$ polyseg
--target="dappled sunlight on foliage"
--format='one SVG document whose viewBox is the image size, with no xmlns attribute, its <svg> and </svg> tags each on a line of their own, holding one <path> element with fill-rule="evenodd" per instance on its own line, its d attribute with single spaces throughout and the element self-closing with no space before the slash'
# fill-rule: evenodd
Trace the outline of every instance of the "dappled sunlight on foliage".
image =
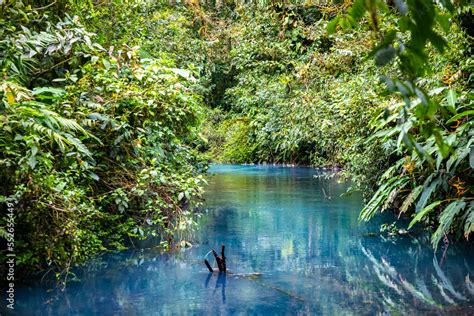
<svg viewBox="0 0 474 316">
<path fill-rule="evenodd" d="M 2 10 L 2 49 L 1 62 L 3 74 L 1 96 L 2 133 L 1 140 L 2 191 L 1 200 L 17 203 L 16 223 L 17 264 L 25 269 L 68 268 L 101 251 L 109 249 L 122 249 L 143 238 L 156 237 L 163 247 L 169 249 L 189 239 L 194 220 L 193 210 L 199 203 L 204 180 L 201 174 L 207 167 L 195 148 L 204 141 L 199 134 L 199 127 L 203 118 L 202 98 L 193 91 L 197 81 L 191 60 L 184 57 L 180 40 L 187 37 L 192 38 L 192 30 L 181 27 L 187 18 L 180 13 L 142 1 L 137 1 L 128 6 L 100 6 L 88 5 L 90 15 L 81 19 L 72 15 L 85 8 L 70 6 L 69 13 L 62 17 L 54 15 L 55 5 L 38 12 L 21 3 L 9 4 Z M 137 29 L 116 29 L 115 33 L 109 34 L 110 27 L 103 28 L 103 23 L 114 21 L 121 25 L 130 18 Z M 179 48 L 163 45 L 156 47 L 151 45 L 155 39 L 174 42 Z M 147 32 L 163 22 L 168 25 L 149 33 L 144 40 L 140 31 Z M 150 24 L 144 30 L 136 22 L 141 20 Z M 173 35 L 170 25 L 179 32 Z"/>
</svg>

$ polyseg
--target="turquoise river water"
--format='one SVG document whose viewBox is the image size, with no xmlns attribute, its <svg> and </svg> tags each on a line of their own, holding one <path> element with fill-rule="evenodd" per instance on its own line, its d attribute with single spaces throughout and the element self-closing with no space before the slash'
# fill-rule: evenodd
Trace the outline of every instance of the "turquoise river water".
<svg viewBox="0 0 474 316">
<path fill-rule="evenodd" d="M 162 254 L 155 250 L 127 251 L 103 256 L 77 271 L 80 282 L 70 282 L 64 291 L 51 289 L 51 283 L 35 281 L 28 285 L 18 285 L 15 292 L 16 312 L 20 315 L 281 315 L 366 315 L 383 314 L 474 315 L 474 247 L 466 245 L 453 244 L 434 253 L 427 237 L 417 231 L 400 237 L 377 233 L 382 220 L 393 220 L 388 213 L 368 224 L 358 224 L 358 214 L 362 205 L 361 195 L 340 196 L 347 190 L 347 184 L 339 183 L 337 177 L 324 177 L 324 172 L 309 168 L 298 167 L 214 165 L 210 170 L 206 199 L 193 247 L 172 254 Z M 229 274 L 210 274 L 203 263 L 204 257 L 212 247 L 219 251 L 221 243 L 225 243 Z M 399 223 L 400 227 L 406 227 L 406 223 Z"/>
</svg>

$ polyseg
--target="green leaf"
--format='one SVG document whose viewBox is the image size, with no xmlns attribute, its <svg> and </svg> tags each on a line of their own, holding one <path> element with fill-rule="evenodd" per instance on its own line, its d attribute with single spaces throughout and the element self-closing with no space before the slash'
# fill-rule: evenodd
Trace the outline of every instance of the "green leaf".
<svg viewBox="0 0 474 316">
<path fill-rule="evenodd" d="M 422 211 L 425 207 L 432 194 L 441 183 L 442 178 L 440 177 L 435 178 L 433 181 L 431 181 L 432 177 L 428 177 L 423 186 L 423 192 L 416 206 L 416 212 L 418 213 Z"/>
<path fill-rule="evenodd" d="M 27 162 L 28 165 L 33 169 L 34 169 L 37 163 L 37 159 L 33 156 L 30 156 Z"/>
<path fill-rule="evenodd" d="M 109 70 L 111 66 L 110 62 L 106 59 L 102 59 L 102 62 L 106 70 Z"/>
<path fill-rule="evenodd" d="M 31 151 L 31 155 L 34 156 L 37 154 L 38 150 L 37 146 L 32 146 Z"/>
<path fill-rule="evenodd" d="M 326 28 L 329 35 L 334 34 L 336 31 L 337 26 L 339 21 L 339 17 L 337 17 L 333 19 L 327 24 L 327 28 Z"/>
<path fill-rule="evenodd" d="M 351 16 L 355 21 L 359 21 L 364 15 L 367 9 L 365 5 L 366 0 L 355 0 L 353 3 L 352 7 L 349 9 L 349 13 Z"/>
<path fill-rule="evenodd" d="M 415 88 L 415 93 L 418 97 L 423 105 L 427 106 L 428 107 L 430 103 L 429 96 L 422 90 L 418 88 Z"/>
<path fill-rule="evenodd" d="M 430 31 L 429 39 L 430 41 L 437 50 L 441 53 L 445 52 L 444 51 L 444 49 L 447 45 L 447 43 L 445 39 L 435 32 L 433 30 L 431 33 Z"/>
<path fill-rule="evenodd" d="M 429 153 L 415 140 L 413 136 L 405 131 L 402 130 L 400 134 L 399 141 L 398 140 L 399 144 L 402 139 L 404 143 L 410 150 L 414 150 L 420 159 L 426 159 L 427 162 L 431 165 L 434 163 L 433 159 Z"/>
<path fill-rule="evenodd" d="M 449 123 L 456 121 L 461 118 L 469 115 L 473 115 L 474 114 L 474 110 L 469 110 L 458 114 L 454 116 L 446 122 Z"/>
<path fill-rule="evenodd" d="M 37 95 L 45 93 L 49 93 L 55 95 L 61 95 L 66 94 L 66 91 L 64 89 L 51 87 L 43 87 L 39 88 L 35 88 L 32 90 L 32 94 L 35 95 Z"/>
<path fill-rule="evenodd" d="M 351 28 L 351 24 L 350 21 L 347 16 L 344 16 L 339 19 L 339 25 L 343 30 L 347 30 Z"/>
<path fill-rule="evenodd" d="M 434 130 L 432 133 L 435 138 L 435 141 L 441 154 L 443 158 L 446 158 L 450 152 L 451 151 L 451 147 L 446 143 L 443 137 L 439 131 L 438 130 Z"/>
<path fill-rule="evenodd" d="M 449 34 L 450 28 L 450 19 L 448 15 L 442 14 L 436 14 L 436 19 L 438 23 L 439 23 L 443 30 L 446 34 Z"/>
<path fill-rule="evenodd" d="M 447 101 L 449 106 L 454 107 L 456 107 L 455 106 L 457 102 L 457 95 L 455 91 L 451 89 L 449 89 L 447 93 Z"/>
<path fill-rule="evenodd" d="M 416 215 L 410 223 L 408 227 L 408 229 L 411 229 L 413 225 L 420 221 L 422 219 L 437 206 L 441 204 L 443 201 L 440 200 L 432 203 L 416 214 Z"/>
<path fill-rule="evenodd" d="M 99 181 L 99 176 L 96 174 L 90 171 L 88 173 L 89 177 L 95 180 L 95 181 Z"/>
<path fill-rule="evenodd" d="M 400 208 L 401 213 L 402 212 L 406 212 L 411 205 L 418 197 L 422 191 L 423 189 L 423 185 L 419 185 L 411 191 L 405 199 Z"/>
</svg>

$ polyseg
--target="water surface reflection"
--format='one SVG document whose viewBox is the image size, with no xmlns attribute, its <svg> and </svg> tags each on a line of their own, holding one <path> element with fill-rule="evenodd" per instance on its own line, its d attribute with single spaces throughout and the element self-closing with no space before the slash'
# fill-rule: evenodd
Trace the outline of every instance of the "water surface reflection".
<svg viewBox="0 0 474 316">
<path fill-rule="evenodd" d="M 338 183 L 337 179 L 314 178 L 318 171 L 308 168 L 294 168 L 255 166 L 213 166 L 210 180 L 200 229 L 195 247 L 173 254 L 162 254 L 153 250 L 124 252 L 105 256 L 87 265 L 85 269 L 77 272 L 81 282 L 72 282 L 64 292 L 50 291 L 44 283 L 18 289 L 18 308 L 22 315 L 121 315 L 254 314 L 258 315 L 301 314 L 317 314 L 334 315 L 345 314 L 370 315 L 376 313 L 472 314 L 474 310 L 474 278 L 471 274 L 474 263 L 473 247 L 465 245 L 449 246 L 444 257 L 442 251 L 434 254 L 425 235 L 393 237 L 383 235 L 372 236 L 366 233 L 377 231 L 380 223 L 374 222 L 367 225 L 358 225 L 357 218 L 362 202 L 358 195 L 339 197 L 348 187 L 343 183 Z M 210 248 L 216 248 L 225 242 L 228 265 L 233 274 L 209 274 L 202 260 Z M 248 275 L 257 271 L 261 276 Z"/>
</svg>

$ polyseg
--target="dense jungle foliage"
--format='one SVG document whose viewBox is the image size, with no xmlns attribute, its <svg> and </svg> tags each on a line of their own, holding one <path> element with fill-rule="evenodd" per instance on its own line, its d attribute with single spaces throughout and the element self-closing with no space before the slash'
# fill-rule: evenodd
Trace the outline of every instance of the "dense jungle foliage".
<svg viewBox="0 0 474 316">
<path fill-rule="evenodd" d="M 0 29 L 1 35 L 0 63 L 2 69 L 1 142 L 1 163 L 2 200 L 14 204 L 16 264 L 29 269 L 67 268 L 72 264 L 83 261 L 91 255 L 109 249 L 122 249 L 143 238 L 156 236 L 163 246 L 170 248 L 185 241 L 194 220 L 192 210 L 199 202 L 206 163 L 195 150 L 203 141 L 199 133 L 204 113 L 201 95 L 195 91 L 199 70 L 194 64 L 200 46 L 184 9 L 171 9 L 154 2 L 133 1 L 125 5 L 119 1 L 97 3 L 85 1 L 58 1 L 50 4 L 40 1 L 6 1 L 1 7 Z"/>
<path fill-rule="evenodd" d="M 432 236 L 433 247 L 454 237 L 467 239 L 474 230 L 473 171 L 474 165 L 473 122 L 473 7 L 468 1 L 383 0 L 309 1 L 168 1 L 134 0 L 76 1 L 0 0 L 0 63 L 2 74 L 0 94 L 0 154 L 1 202 L 14 204 L 16 263 L 27 271 L 50 269 L 67 273 L 69 267 L 103 251 L 133 246 L 141 239 L 156 238 L 164 249 L 187 245 L 205 182 L 203 176 L 209 161 L 241 163 L 289 163 L 343 168 L 344 175 L 354 181 L 353 190 L 363 190 L 368 201 L 359 218 L 365 221 L 386 208 L 412 219 L 410 227 L 420 222 L 435 229 Z M 8 237 L 6 206 L 0 220 L 0 235 Z"/>
<path fill-rule="evenodd" d="M 409 228 L 421 221 L 434 229 L 431 242 L 436 249 L 441 239 L 448 245 L 450 234 L 467 239 L 474 228 L 473 174 L 474 160 L 472 117 L 474 113 L 472 88 L 473 8 L 471 2 L 429 1 L 416 0 L 402 1 L 376 1 L 356 0 L 333 2 L 296 2 L 286 1 L 258 2 L 237 7 L 223 25 L 217 25 L 208 37 L 216 48 L 212 50 L 214 74 L 225 78 L 224 83 L 214 85 L 212 99 L 206 102 L 214 109 L 205 129 L 213 159 L 226 162 L 251 163 L 255 162 L 303 164 L 331 167 L 342 167 L 346 176 L 354 181 L 353 190 L 362 190 L 369 199 L 360 216 L 360 220 L 368 220 L 379 211 L 390 210 L 412 219 Z"/>
</svg>

